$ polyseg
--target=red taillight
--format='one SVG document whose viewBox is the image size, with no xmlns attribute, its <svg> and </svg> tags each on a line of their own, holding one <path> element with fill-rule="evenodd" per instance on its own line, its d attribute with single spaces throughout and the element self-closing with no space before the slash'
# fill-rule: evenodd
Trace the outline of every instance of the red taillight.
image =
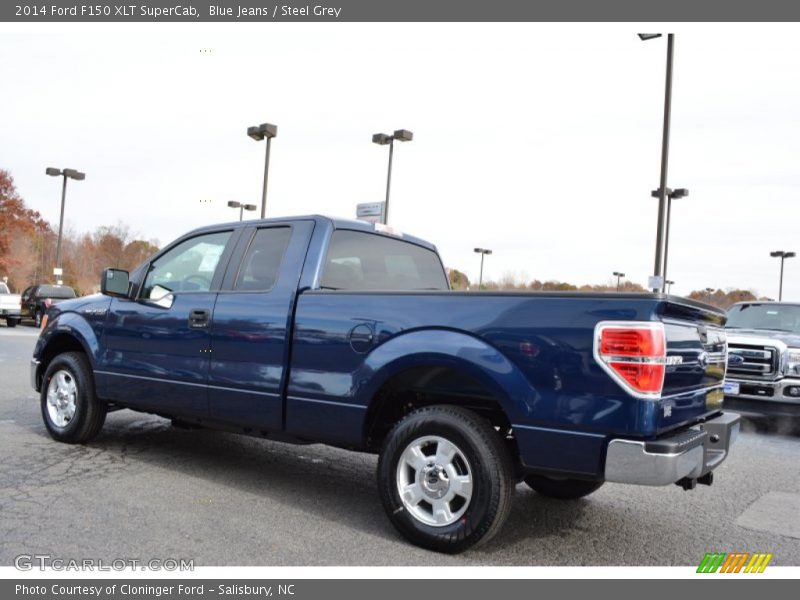
<svg viewBox="0 0 800 600">
<path fill-rule="evenodd" d="M 597 325 L 597 334 L 595 350 L 596 359 L 615 380 L 634 395 L 649 398 L 659 398 L 663 388 L 666 364 L 666 343 L 663 325 L 659 323 L 615 322 L 605 322 Z"/>
</svg>

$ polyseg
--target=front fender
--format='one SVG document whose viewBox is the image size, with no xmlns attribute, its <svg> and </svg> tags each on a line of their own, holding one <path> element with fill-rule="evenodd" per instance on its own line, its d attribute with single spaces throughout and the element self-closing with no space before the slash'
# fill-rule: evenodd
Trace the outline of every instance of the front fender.
<svg viewBox="0 0 800 600">
<path fill-rule="evenodd" d="M 57 344 L 62 344 L 65 336 L 78 342 L 89 359 L 94 369 L 98 364 L 100 353 L 99 335 L 88 321 L 81 315 L 75 312 L 61 312 L 54 316 L 53 320 L 48 322 L 47 326 L 41 334 L 37 342 L 33 355 L 35 359 L 43 360 L 48 353 L 48 349 Z"/>
<path fill-rule="evenodd" d="M 393 377 L 409 369 L 428 366 L 448 367 L 468 375 L 486 387 L 500 404 L 512 424 L 531 418 L 539 394 L 517 366 L 495 348 L 478 338 L 462 332 L 442 329 L 424 329 L 401 334 L 389 340 L 372 351 L 354 375 L 354 400 L 356 404 L 369 406 L 381 388 Z"/>
</svg>

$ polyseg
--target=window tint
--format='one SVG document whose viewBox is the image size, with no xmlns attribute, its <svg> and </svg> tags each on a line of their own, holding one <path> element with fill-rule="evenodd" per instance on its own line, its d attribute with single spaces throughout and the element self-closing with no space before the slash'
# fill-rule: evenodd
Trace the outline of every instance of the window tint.
<svg viewBox="0 0 800 600">
<path fill-rule="evenodd" d="M 323 288 L 353 290 L 448 290 L 447 281 L 438 256 L 433 252 L 415 244 L 378 235 L 346 230 L 337 230 L 333 234 L 327 256 L 321 284 Z"/>
<path fill-rule="evenodd" d="M 47 298 L 66 299 L 77 297 L 74 291 L 71 287 L 65 286 L 43 285 L 38 287 L 37 294 L 38 297 Z"/>
<path fill-rule="evenodd" d="M 246 291 L 265 291 L 271 289 L 276 283 L 282 259 L 291 237 L 291 228 L 287 227 L 262 228 L 256 232 L 245 255 L 236 278 L 234 289 Z"/>
<path fill-rule="evenodd" d="M 198 236 L 185 241 L 170 250 L 151 264 L 143 286 L 142 297 L 158 299 L 168 292 L 191 291 L 209 291 L 220 257 L 232 232 L 227 231 Z"/>
</svg>

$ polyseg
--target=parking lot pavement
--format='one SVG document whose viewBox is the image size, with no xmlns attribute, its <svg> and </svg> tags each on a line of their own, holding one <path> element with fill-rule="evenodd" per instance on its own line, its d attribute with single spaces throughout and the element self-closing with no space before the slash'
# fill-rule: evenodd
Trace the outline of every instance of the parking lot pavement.
<svg viewBox="0 0 800 600">
<path fill-rule="evenodd" d="M 800 492 L 800 438 L 747 433 L 741 435 L 729 460 L 717 471 L 715 485 L 685 492 L 676 486 L 652 488 L 607 484 L 592 496 L 578 501 L 548 500 L 519 485 L 509 522 L 489 544 L 458 556 L 439 555 L 411 546 L 397 535 L 382 512 L 375 483 L 375 457 L 319 446 L 295 446 L 218 432 L 175 429 L 164 419 L 125 410 L 110 414 L 101 435 L 88 445 L 64 445 L 50 439 L 40 419 L 38 399 L 28 383 L 28 363 L 38 332 L 28 327 L 0 328 L 0 564 L 9 565 L 18 554 L 45 554 L 66 559 L 169 558 L 194 559 L 198 565 L 697 565 L 707 551 L 773 552 L 773 565 L 800 565 L 800 534 L 796 526 Z"/>
</svg>

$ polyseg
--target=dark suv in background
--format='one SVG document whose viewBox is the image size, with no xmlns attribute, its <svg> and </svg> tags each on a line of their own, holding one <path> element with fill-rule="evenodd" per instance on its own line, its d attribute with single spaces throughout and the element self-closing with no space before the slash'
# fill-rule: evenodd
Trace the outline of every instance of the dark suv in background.
<svg viewBox="0 0 800 600">
<path fill-rule="evenodd" d="M 21 295 L 21 317 L 24 319 L 32 319 L 36 327 L 40 327 L 42 319 L 49 307 L 64 300 L 75 298 L 76 296 L 74 289 L 68 286 L 49 284 L 41 284 L 28 287 Z"/>
</svg>

